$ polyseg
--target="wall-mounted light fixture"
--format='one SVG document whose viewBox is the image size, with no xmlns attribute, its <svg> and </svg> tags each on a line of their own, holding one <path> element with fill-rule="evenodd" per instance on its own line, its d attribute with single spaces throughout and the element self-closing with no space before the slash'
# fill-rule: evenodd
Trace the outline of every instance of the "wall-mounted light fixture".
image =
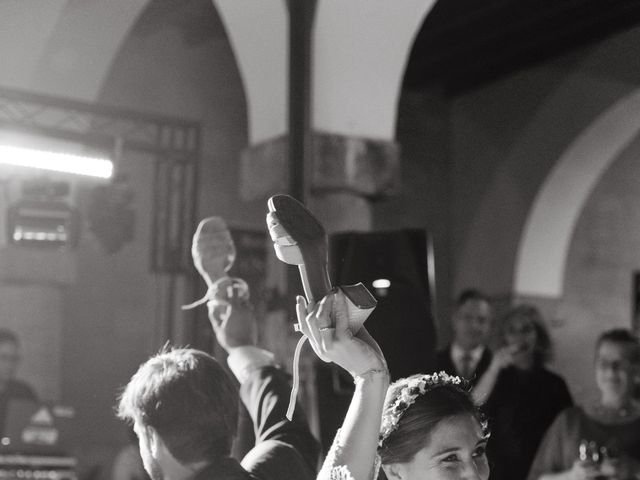
<svg viewBox="0 0 640 480">
<path fill-rule="evenodd" d="M 110 159 L 39 150 L 5 145 L 0 145 L 0 165 L 29 168 L 48 171 L 106 179 L 111 178 L 113 174 L 113 163 Z"/>
</svg>

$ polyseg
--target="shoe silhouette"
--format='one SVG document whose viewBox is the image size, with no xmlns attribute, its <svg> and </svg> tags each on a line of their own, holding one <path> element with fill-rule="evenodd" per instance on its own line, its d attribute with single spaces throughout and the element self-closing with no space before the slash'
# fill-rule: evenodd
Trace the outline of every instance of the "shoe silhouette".
<svg viewBox="0 0 640 480">
<path fill-rule="evenodd" d="M 226 276 L 235 261 L 236 251 L 234 243 L 225 221 L 220 217 L 213 216 L 203 219 L 199 224 L 193 237 L 191 252 L 195 268 L 200 274 L 207 285 L 208 290 L 204 297 L 188 305 L 182 306 L 183 310 L 191 309 L 206 302 L 217 288 L 217 283 Z"/>
<path fill-rule="evenodd" d="M 304 205 L 289 195 L 274 195 L 268 201 L 267 225 L 277 257 L 285 263 L 298 266 L 306 298 L 310 304 L 318 301 L 333 289 L 328 272 L 328 240 L 324 227 Z M 339 286 L 348 299 L 347 306 L 349 310 L 349 326 L 355 334 L 378 303 L 362 283 L 349 286 Z"/>
</svg>

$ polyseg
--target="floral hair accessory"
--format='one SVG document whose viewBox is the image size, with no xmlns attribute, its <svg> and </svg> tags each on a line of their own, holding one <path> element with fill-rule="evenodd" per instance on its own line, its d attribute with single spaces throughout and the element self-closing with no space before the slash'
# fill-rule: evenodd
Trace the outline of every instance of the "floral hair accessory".
<svg viewBox="0 0 640 480">
<path fill-rule="evenodd" d="M 408 380 L 398 393 L 394 402 L 383 414 L 378 444 L 381 448 L 383 443 L 397 427 L 402 416 L 406 411 L 416 400 L 419 396 L 423 395 L 437 387 L 450 385 L 464 388 L 466 384 L 460 377 L 450 375 L 443 371 L 441 372 L 417 376 Z"/>
</svg>

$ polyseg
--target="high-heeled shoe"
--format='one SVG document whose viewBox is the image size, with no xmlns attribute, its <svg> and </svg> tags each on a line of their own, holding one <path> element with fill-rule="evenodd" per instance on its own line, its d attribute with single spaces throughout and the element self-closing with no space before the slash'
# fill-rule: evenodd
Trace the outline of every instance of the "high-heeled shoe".
<svg viewBox="0 0 640 480">
<path fill-rule="evenodd" d="M 193 308 L 206 302 L 212 295 L 217 282 L 222 278 L 227 277 L 227 273 L 234 263 L 236 255 L 235 245 L 224 219 L 220 217 L 209 217 L 202 220 L 199 224 L 193 237 L 191 252 L 195 268 L 200 274 L 207 285 L 208 291 L 201 299 L 181 308 L 185 310 Z"/>
<path fill-rule="evenodd" d="M 322 225 L 304 205 L 288 195 L 275 195 L 268 200 L 267 224 L 277 257 L 285 263 L 298 266 L 305 294 L 310 305 L 331 292 L 332 288 L 328 272 L 328 243 L 326 233 Z M 376 305 L 376 300 L 361 283 L 347 287 L 340 287 L 345 294 L 349 327 L 353 334 L 357 333 Z M 291 421 L 293 415 L 299 384 L 299 374 L 298 369 L 300 353 L 306 337 L 302 336 L 295 349 L 292 371 L 294 376 L 289 406 L 285 416 Z"/>
<path fill-rule="evenodd" d="M 324 227 L 304 205 L 288 195 L 274 195 L 268 201 L 267 224 L 276 254 L 281 261 L 298 266 L 306 298 L 309 303 L 318 301 L 331 291 L 332 287 L 328 272 L 328 241 Z M 349 326 L 353 333 L 358 331 L 377 303 L 375 299 L 362 283 L 340 287 L 347 298 L 347 307 L 349 315 Z"/>
<path fill-rule="evenodd" d="M 286 263 L 295 265 L 299 267 L 305 295 L 310 303 L 317 301 L 331 291 L 331 284 L 328 273 L 328 243 L 326 233 L 322 225 L 304 205 L 288 195 L 275 195 L 268 200 L 269 215 L 267 217 L 267 223 L 271 237 L 274 242 L 274 248 L 279 259 Z"/>
</svg>

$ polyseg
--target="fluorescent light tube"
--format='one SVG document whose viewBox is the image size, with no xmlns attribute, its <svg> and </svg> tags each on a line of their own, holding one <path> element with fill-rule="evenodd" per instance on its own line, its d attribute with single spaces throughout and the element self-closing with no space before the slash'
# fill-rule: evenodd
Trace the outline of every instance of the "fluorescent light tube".
<svg viewBox="0 0 640 480">
<path fill-rule="evenodd" d="M 0 145 L 0 165 L 6 165 L 31 168 L 107 179 L 111 177 L 113 173 L 113 163 L 108 159 L 52 152 Z"/>
</svg>

